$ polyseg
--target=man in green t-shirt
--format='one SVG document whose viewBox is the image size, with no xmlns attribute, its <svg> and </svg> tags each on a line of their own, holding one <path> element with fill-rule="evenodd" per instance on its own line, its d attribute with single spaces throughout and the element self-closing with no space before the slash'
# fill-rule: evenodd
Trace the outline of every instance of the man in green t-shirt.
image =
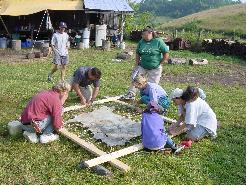
<svg viewBox="0 0 246 185">
<path fill-rule="evenodd" d="M 134 69 L 135 72 L 133 73 L 132 78 L 134 78 L 135 74 L 138 74 L 147 75 L 148 81 L 149 82 L 155 83 L 159 83 L 162 72 L 162 64 L 166 63 L 169 57 L 169 49 L 162 39 L 158 38 L 156 38 L 156 36 L 152 28 L 148 27 L 144 29 L 142 34 L 142 38 L 139 42 L 136 51 L 136 61 Z M 127 94 L 122 97 L 124 99 L 131 99 L 135 98 L 136 90 L 132 84 L 131 84 Z"/>
</svg>

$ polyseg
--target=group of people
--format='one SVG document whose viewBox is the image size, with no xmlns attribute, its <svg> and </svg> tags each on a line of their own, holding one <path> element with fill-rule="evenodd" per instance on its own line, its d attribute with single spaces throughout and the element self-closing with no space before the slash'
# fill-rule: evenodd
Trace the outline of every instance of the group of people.
<svg viewBox="0 0 246 185">
<path fill-rule="evenodd" d="M 58 139 L 59 138 L 58 134 L 59 130 L 63 125 L 62 114 L 63 105 L 68 97 L 69 91 L 74 90 L 79 98 L 81 104 L 86 106 L 90 106 L 96 98 L 99 92 L 100 84 L 101 72 L 97 67 L 81 66 L 76 70 L 68 81 L 65 81 L 65 73 L 66 67 L 69 62 L 68 49 L 68 35 L 65 31 L 67 27 L 66 22 L 61 22 L 59 25 L 59 30 L 55 33 L 54 33 L 51 41 L 51 45 L 53 52 L 53 64 L 51 72 L 48 75 L 48 82 L 53 80 L 52 76 L 60 67 L 61 73 L 61 80 L 57 84 L 53 86 L 51 90 L 41 91 L 31 99 L 22 113 L 21 117 L 22 127 L 24 131 L 23 136 L 28 140 L 34 143 L 40 142 L 41 143 L 47 143 Z M 92 89 L 91 85 L 95 86 Z"/>
<path fill-rule="evenodd" d="M 215 138 L 217 134 L 217 120 L 215 114 L 205 100 L 206 96 L 203 90 L 195 87 L 189 86 L 184 90 L 177 88 L 173 90 L 170 96 L 168 96 L 167 92 L 158 84 L 160 80 L 162 72 L 162 65 L 169 59 L 168 48 L 162 39 L 156 37 L 154 30 L 148 26 L 144 31 L 143 29 L 142 38 L 138 44 L 136 52 L 136 63 L 132 75 L 132 82 L 128 91 L 121 99 L 134 99 L 136 94 L 136 90 L 140 89 L 140 102 L 147 105 L 145 110 L 137 109 L 142 115 L 141 127 L 142 133 L 142 141 L 145 148 L 152 150 L 161 150 L 167 147 L 171 148 L 173 152 L 178 152 L 185 146 L 190 148 L 192 141 L 197 141 L 205 137 L 210 137 Z M 179 118 L 177 122 L 173 124 L 166 130 L 164 126 L 164 122 L 161 116 L 163 114 L 167 111 L 172 101 L 178 108 Z M 175 136 L 182 133 L 186 133 L 184 141 L 182 141 L 180 146 L 175 144 L 171 138 L 171 136 Z"/>
<path fill-rule="evenodd" d="M 156 37 L 154 30 L 149 27 L 143 30 L 141 41 L 138 44 L 136 52 L 136 64 L 133 70 L 131 84 L 129 90 L 121 99 L 134 99 L 138 88 L 140 91 L 140 101 L 146 105 L 144 111 L 138 108 L 137 111 L 142 113 L 142 141 L 145 148 L 152 150 L 161 150 L 168 146 L 175 152 L 179 151 L 179 146 L 174 143 L 170 136 L 175 136 L 185 132 L 187 141 L 197 141 L 205 137 L 216 137 L 217 121 L 216 116 L 205 100 L 206 96 L 202 89 L 189 86 L 184 90 L 177 88 L 173 90 L 169 97 L 167 93 L 159 84 L 162 72 L 162 66 L 167 60 L 169 56 L 169 49 L 162 39 Z M 23 112 L 21 118 L 24 131 L 23 136 L 33 143 L 46 143 L 58 139 L 57 133 L 63 124 L 62 117 L 62 107 L 67 98 L 70 91 L 74 90 L 78 96 L 82 105 L 90 106 L 96 98 L 99 92 L 100 84 L 101 72 L 98 68 L 82 66 L 77 69 L 68 81 L 64 80 L 66 65 L 68 64 L 67 37 L 65 32 L 66 24 L 61 21 L 58 33 L 54 34 L 51 42 L 54 53 L 53 63 L 54 67 L 48 76 L 48 80 L 52 81 L 52 75 L 61 65 L 61 80 L 50 90 L 40 92 L 30 100 Z M 164 122 L 161 115 L 165 114 L 170 106 L 171 101 L 178 106 L 179 120 L 173 124 L 166 130 L 164 126 Z M 90 85 L 94 86 L 93 90 Z"/>
</svg>

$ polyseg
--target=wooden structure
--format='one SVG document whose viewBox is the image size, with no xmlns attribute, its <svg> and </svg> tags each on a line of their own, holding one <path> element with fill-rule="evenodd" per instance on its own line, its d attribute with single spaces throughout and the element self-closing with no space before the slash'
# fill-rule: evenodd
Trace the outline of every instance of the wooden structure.
<svg viewBox="0 0 246 185">
<path fill-rule="evenodd" d="M 86 161 L 83 162 L 86 167 L 93 167 L 100 164 L 107 162 L 108 162 L 117 168 L 123 171 L 124 172 L 130 171 L 130 167 L 127 165 L 116 159 L 118 158 L 135 152 L 143 149 L 143 147 L 142 143 L 137 144 L 120 150 L 115 152 L 109 153 L 107 153 L 99 149 L 94 145 L 85 141 L 74 134 L 69 132 L 64 128 L 60 130 L 61 134 L 79 145 L 85 149 L 98 157 L 90 160 Z M 94 104 L 100 104 L 108 102 L 114 102 L 122 104 L 131 108 L 135 108 L 135 106 L 129 104 L 119 100 L 120 96 L 115 96 L 117 97 L 112 97 L 100 100 L 93 103 Z M 74 106 L 64 108 L 64 112 L 66 112 L 83 108 L 86 106 L 76 105 Z M 176 120 L 171 119 L 166 117 L 163 117 L 166 122 L 172 123 L 176 123 Z"/>
<path fill-rule="evenodd" d="M 34 39 L 37 34 L 37 40 L 49 40 L 54 30 L 57 29 L 60 21 L 66 22 L 68 27 L 68 32 L 73 38 L 76 33 L 80 33 L 85 28 L 90 28 L 91 32 L 90 36 L 93 40 L 95 36 L 95 25 L 107 24 L 108 31 L 120 29 L 120 33 L 123 33 L 124 17 L 125 15 L 133 12 L 133 10 L 125 0 L 75 0 L 35 0 L 34 4 L 32 0 L 18 1 L 20 0 L 2 0 L 0 3 L 0 16 L 1 20 L 0 25 L 0 36 L 10 37 L 14 39 L 19 39 L 23 42 L 27 39 Z"/>
</svg>

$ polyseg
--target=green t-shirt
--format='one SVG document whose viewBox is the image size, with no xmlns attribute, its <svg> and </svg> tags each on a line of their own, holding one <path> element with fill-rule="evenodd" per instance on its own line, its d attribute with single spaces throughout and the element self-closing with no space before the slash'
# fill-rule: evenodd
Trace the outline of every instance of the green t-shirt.
<svg viewBox="0 0 246 185">
<path fill-rule="evenodd" d="M 163 57 L 162 53 L 167 53 L 169 50 L 167 46 L 162 39 L 158 38 L 155 38 L 149 41 L 146 41 L 143 39 L 140 40 L 137 47 L 136 52 L 140 57 L 140 64 L 144 69 L 148 69 L 149 70 L 158 68 Z"/>
</svg>

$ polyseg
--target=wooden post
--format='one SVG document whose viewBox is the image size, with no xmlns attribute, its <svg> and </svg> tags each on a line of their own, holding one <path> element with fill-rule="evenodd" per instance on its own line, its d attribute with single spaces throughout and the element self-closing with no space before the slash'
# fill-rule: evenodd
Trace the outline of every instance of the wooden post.
<svg viewBox="0 0 246 185">
<path fill-rule="evenodd" d="M 179 30 L 175 29 L 175 38 L 179 37 L 178 36 L 178 31 Z"/>
<path fill-rule="evenodd" d="M 125 21 L 125 17 L 122 12 L 121 17 L 121 29 L 120 33 L 121 33 L 120 41 L 122 44 L 123 40 L 124 31 Z"/>
</svg>

